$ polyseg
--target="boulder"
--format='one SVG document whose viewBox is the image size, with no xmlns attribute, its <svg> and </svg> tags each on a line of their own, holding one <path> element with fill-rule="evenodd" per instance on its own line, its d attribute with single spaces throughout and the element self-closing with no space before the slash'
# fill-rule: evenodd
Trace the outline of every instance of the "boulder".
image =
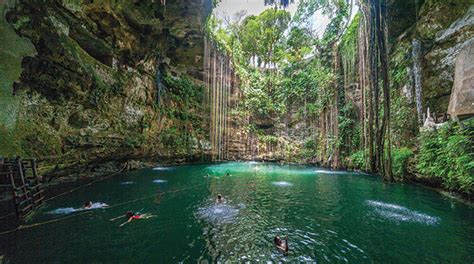
<svg viewBox="0 0 474 264">
<path fill-rule="evenodd" d="M 455 72 L 455 78 L 449 103 L 448 112 L 452 117 L 463 118 L 474 115 L 474 63 L 473 65 L 474 57 L 474 38 L 459 54 L 456 61 Z"/>
</svg>

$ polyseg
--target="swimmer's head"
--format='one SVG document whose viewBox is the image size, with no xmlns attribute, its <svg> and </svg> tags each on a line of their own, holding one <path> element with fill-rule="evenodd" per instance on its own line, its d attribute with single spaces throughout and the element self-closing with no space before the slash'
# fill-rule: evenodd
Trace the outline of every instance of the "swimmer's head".
<svg viewBox="0 0 474 264">
<path fill-rule="evenodd" d="M 83 206 L 84 208 L 88 208 L 92 207 L 92 202 L 90 201 L 86 201 L 88 202 L 85 202 Z"/>
<path fill-rule="evenodd" d="M 281 245 L 282 240 L 281 239 L 278 235 L 274 237 L 274 243 L 277 245 Z"/>
<path fill-rule="evenodd" d="M 129 218 L 135 215 L 134 214 L 132 211 L 127 211 L 126 213 L 126 217 Z"/>
</svg>

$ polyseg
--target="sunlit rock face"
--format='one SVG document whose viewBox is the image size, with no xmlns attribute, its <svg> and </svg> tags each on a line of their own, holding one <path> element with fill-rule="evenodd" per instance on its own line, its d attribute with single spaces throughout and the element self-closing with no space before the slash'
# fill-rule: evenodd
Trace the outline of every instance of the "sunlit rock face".
<svg viewBox="0 0 474 264">
<path fill-rule="evenodd" d="M 158 70 L 177 76 L 182 74 L 198 76 L 202 69 L 203 45 L 203 24 L 211 8 L 211 1 L 192 0 L 158 1 L 135 0 L 103 1 L 68 0 L 58 1 L 28 1 L 1 1 L 6 27 L 15 32 L 17 37 L 30 42 L 35 51 L 17 58 L 21 66 L 21 75 L 9 88 L 8 93 L 18 100 L 18 113 L 13 127 L 0 123 L 0 136 L 6 139 L 0 147 L 0 155 L 20 155 L 51 159 L 45 163 L 58 164 L 47 172 L 62 171 L 69 174 L 78 168 L 89 169 L 105 162 L 110 163 L 103 170 L 115 169 L 123 161 L 136 156 L 163 155 L 159 135 L 164 126 L 174 122 L 168 120 L 156 109 L 159 104 L 173 104 L 173 100 L 164 96 L 158 99 L 157 86 L 162 80 L 157 80 Z M 10 45 L 5 52 L 15 51 L 15 45 Z M 8 67 L 2 59 L 0 67 Z"/>
<path fill-rule="evenodd" d="M 455 79 L 449 105 L 448 113 L 453 117 L 463 118 L 474 115 L 474 63 L 473 65 L 474 57 L 474 39 L 469 45 L 460 52 L 457 58 L 456 64 Z"/>
</svg>

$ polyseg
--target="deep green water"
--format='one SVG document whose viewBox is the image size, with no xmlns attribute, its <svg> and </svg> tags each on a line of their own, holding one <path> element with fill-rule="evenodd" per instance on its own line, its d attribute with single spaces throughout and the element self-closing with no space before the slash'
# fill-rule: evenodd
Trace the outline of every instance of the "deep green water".
<svg viewBox="0 0 474 264">
<path fill-rule="evenodd" d="M 474 209 L 444 197 L 433 191 L 413 185 L 383 184 L 378 177 L 352 173 L 336 173 L 312 167 L 237 162 L 233 163 L 198 165 L 139 170 L 110 178 L 49 202 L 32 223 L 56 219 L 61 220 L 25 229 L 9 235 L 0 236 L 3 251 L 12 263 L 172 263 L 180 262 L 193 263 L 200 260 L 217 261 L 313 261 L 322 263 L 474 263 Z M 155 214 L 155 218 L 134 221 L 122 227 L 118 227 L 124 218 L 112 222 L 108 219 L 124 214 L 127 209 Z M 58 214 L 50 214 L 59 208 L 80 207 L 85 200 L 107 203 L 111 208 Z M 286 256 L 281 255 L 271 243 L 275 234 L 289 236 L 290 253 Z M 216 206 L 214 199 L 219 192 L 228 200 L 226 204 Z"/>
</svg>

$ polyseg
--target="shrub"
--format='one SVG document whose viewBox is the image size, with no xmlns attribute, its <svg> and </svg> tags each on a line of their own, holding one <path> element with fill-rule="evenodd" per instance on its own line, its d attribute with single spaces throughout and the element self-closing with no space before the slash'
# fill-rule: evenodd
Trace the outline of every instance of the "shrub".
<svg viewBox="0 0 474 264">
<path fill-rule="evenodd" d="M 474 130 L 460 128 L 457 124 L 451 123 L 444 126 L 437 131 L 429 131 L 421 133 L 418 139 L 420 143 L 420 150 L 416 158 L 418 172 L 427 178 L 434 178 L 440 181 L 444 187 L 450 190 L 462 192 L 468 194 L 474 193 L 474 146 L 473 142 Z"/>
<path fill-rule="evenodd" d="M 408 160 L 414 155 L 413 151 L 408 148 L 404 147 L 397 149 L 392 149 L 392 167 L 393 173 L 396 178 L 403 179 L 407 172 L 407 168 Z"/>
<path fill-rule="evenodd" d="M 358 169 L 362 169 L 366 168 L 366 161 L 364 155 L 364 150 L 361 150 L 354 153 L 350 156 L 350 160 L 353 167 Z"/>
</svg>

